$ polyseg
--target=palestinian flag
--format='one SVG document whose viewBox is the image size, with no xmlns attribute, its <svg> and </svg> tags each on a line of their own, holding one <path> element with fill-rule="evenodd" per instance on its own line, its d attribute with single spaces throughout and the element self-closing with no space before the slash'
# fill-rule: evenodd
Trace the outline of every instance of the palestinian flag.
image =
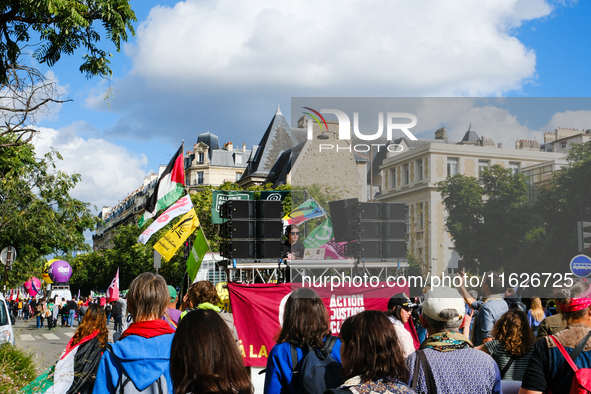
<svg viewBox="0 0 591 394">
<path fill-rule="evenodd" d="M 175 202 L 184 194 L 185 178 L 183 150 L 182 144 L 167 166 L 162 175 L 157 182 L 153 194 L 146 200 L 145 207 L 145 212 L 139 222 L 140 228 L 147 220 L 156 215 L 157 211 L 167 208 Z"/>
<path fill-rule="evenodd" d="M 36 394 L 41 393 L 48 394 L 83 393 L 92 392 L 103 350 L 98 339 L 99 329 L 91 334 L 83 338 L 74 346 L 72 338 L 57 362 L 57 363 L 21 390 L 25 394 Z"/>
</svg>

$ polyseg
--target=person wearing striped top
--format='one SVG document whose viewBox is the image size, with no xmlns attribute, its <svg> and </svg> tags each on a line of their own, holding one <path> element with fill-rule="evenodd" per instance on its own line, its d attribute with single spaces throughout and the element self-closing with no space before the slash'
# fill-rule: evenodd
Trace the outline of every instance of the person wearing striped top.
<svg viewBox="0 0 591 394">
<path fill-rule="evenodd" d="M 512 309 L 502 315 L 495 324 L 492 331 L 492 336 L 494 340 L 485 343 L 481 346 L 477 348 L 491 355 L 497 364 L 500 371 L 502 380 L 506 380 L 521 381 L 528 364 L 533 349 L 534 337 L 529 325 L 527 317 L 525 313 L 517 309 Z"/>
</svg>

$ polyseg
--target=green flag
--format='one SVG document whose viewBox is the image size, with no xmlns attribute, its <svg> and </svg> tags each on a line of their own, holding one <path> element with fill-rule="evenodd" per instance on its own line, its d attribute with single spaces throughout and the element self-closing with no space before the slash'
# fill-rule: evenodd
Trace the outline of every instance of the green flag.
<svg viewBox="0 0 591 394">
<path fill-rule="evenodd" d="M 200 227 L 193 245 L 193 247 L 187 262 L 187 271 L 189 275 L 191 282 L 193 282 L 198 272 L 202 262 L 209 248 L 203 232 Z"/>
<path fill-rule="evenodd" d="M 329 215 L 329 217 L 312 231 L 310 233 L 303 242 L 305 248 L 317 248 L 325 244 L 331 240 L 334 237 L 332 223 Z"/>
</svg>

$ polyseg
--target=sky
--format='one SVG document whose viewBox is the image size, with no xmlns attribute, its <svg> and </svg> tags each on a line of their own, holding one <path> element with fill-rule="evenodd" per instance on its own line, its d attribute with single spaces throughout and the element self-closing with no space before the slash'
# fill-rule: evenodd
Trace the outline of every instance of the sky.
<svg viewBox="0 0 591 394">
<path fill-rule="evenodd" d="M 144 0 L 131 3 L 138 20 L 135 25 L 136 37 L 131 37 L 119 53 L 107 40 L 100 45 L 111 52 L 112 79 L 86 78 L 78 70 L 84 51 L 63 58 L 53 67 L 38 65 L 47 78 L 54 80 L 63 96 L 74 101 L 51 107 L 50 113 L 37 120 L 41 131 L 35 143 L 39 155 L 54 147 L 64 158 L 58 168 L 83 175 L 71 195 L 97 206 L 113 206 L 141 185 L 145 176 L 167 162 L 184 139 L 186 151 L 195 143 L 199 134 L 209 131 L 219 136 L 221 144 L 230 141 L 236 146 L 257 144 L 279 106 L 288 121 L 291 117 L 291 97 L 518 97 L 586 97 L 590 89 L 591 2 L 568 0 L 425 0 L 325 1 L 205 1 L 201 0 L 171 1 Z M 582 107 L 569 118 L 566 107 L 539 117 L 540 107 L 528 106 L 529 120 L 497 113 L 499 126 L 509 119 L 515 126 L 510 133 L 496 135 L 489 116 L 462 118 L 455 133 L 461 133 L 471 120 L 476 130 L 487 130 L 507 147 L 512 140 L 536 138 L 557 127 L 591 128 L 591 112 Z M 433 129 L 423 128 L 426 137 L 431 138 Z"/>
</svg>

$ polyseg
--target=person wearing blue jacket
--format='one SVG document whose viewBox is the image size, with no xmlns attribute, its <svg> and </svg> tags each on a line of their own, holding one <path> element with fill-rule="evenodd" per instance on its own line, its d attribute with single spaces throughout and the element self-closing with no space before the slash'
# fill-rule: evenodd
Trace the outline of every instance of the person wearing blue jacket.
<svg viewBox="0 0 591 394">
<path fill-rule="evenodd" d="M 326 338 L 330 335 L 328 313 L 321 299 L 316 292 L 308 288 L 299 288 L 292 293 L 286 302 L 282 327 L 276 344 L 272 349 L 267 360 L 264 394 L 295 394 L 296 390 L 293 380 L 293 364 L 290 345 L 294 343 L 302 345 L 308 343 L 313 349 L 322 349 Z M 332 356 L 340 365 L 341 361 L 341 342 L 338 338 L 331 351 Z M 298 363 L 303 357 L 304 353 L 300 347 L 296 347 Z"/>
<path fill-rule="evenodd" d="M 136 277 L 130 286 L 127 298 L 129 311 L 134 321 L 121 336 L 119 340 L 109 347 L 102 356 L 93 390 L 93 394 L 107 394 L 114 393 L 118 385 L 122 373 L 129 377 L 138 390 L 142 391 L 151 386 L 156 385 L 158 380 L 165 381 L 166 385 L 163 389 L 164 393 L 174 393 L 170 372 L 170 351 L 174 334 L 174 330 L 161 318 L 165 312 L 169 299 L 168 289 L 165 281 L 161 276 L 147 272 Z"/>
</svg>

